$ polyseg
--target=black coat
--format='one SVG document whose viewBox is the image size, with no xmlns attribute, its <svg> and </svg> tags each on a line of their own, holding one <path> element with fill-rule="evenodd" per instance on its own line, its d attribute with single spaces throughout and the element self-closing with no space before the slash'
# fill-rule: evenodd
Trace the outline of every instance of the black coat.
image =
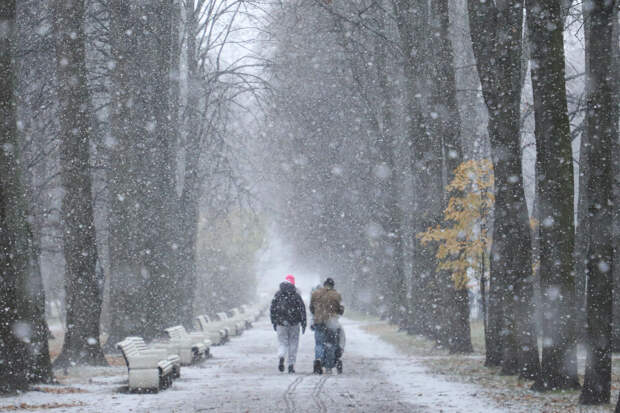
<svg viewBox="0 0 620 413">
<path fill-rule="evenodd" d="M 274 326 L 279 325 L 292 325 L 297 323 L 301 323 L 302 329 L 306 329 L 306 310 L 303 300 L 297 291 L 294 285 L 288 282 L 284 282 L 280 284 L 280 288 L 272 300 L 270 310 L 271 322 Z"/>
</svg>

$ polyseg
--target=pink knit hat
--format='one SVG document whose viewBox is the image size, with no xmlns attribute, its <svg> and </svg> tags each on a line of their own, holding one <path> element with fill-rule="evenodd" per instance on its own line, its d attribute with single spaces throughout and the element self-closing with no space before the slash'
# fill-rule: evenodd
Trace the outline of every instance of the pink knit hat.
<svg viewBox="0 0 620 413">
<path fill-rule="evenodd" d="M 285 279 L 287 281 L 294 285 L 295 285 L 295 277 L 292 275 L 290 274 L 286 276 Z"/>
</svg>

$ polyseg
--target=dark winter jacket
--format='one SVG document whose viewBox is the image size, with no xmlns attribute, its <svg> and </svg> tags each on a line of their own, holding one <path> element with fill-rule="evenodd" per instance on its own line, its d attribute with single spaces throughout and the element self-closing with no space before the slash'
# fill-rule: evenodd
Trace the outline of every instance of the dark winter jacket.
<svg viewBox="0 0 620 413">
<path fill-rule="evenodd" d="M 280 289 L 275 295 L 272 301 L 270 311 L 271 321 L 274 326 L 279 325 L 292 325 L 297 323 L 301 323 L 302 329 L 306 329 L 306 311 L 304 302 L 300 295 L 298 294 L 294 285 L 288 282 L 284 282 L 280 284 Z"/>
</svg>

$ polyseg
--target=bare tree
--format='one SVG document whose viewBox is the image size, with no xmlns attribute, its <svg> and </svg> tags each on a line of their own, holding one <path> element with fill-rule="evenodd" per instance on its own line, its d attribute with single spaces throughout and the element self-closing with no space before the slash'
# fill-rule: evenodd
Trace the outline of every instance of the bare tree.
<svg viewBox="0 0 620 413">
<path fill-rule="evenodd" d="M 136 24 L 130 1 L 111 0 L 106 4 L 108 12 L 108 26 L 110 55 L 114 64 L 109 74 L 110 84 L 109 90 L 111 102 L 109 121 L 111 144 L 107 145 L 106 152 L 107 164 L 106 175 L 109 211 L 107 220 L 110 270 L 109 294 L 110 300 L 109 308 L 110 316 L 109 336 L 106 346 L 112 346 L 129 335 L 136 334 L 148 337 L 153 333 L 145 331 L 144 324 L 145 316 L 143 302 L 146 287 L 141 264 L 140 252 L 143 248 L 141 230 L 141 211 L 137 209 L 139 185 L 135 176 L 143 150 L 137 142 L 145 137 L 140 117 L 143 113 L 139 98 L 140 73 L 135 69 L 136 59 L 140 59 L 139 50 L 142 38 L 140 30 L 133 35 Z"/>
<path fill-rule="evenodd" d="M 221 134 L 229 120 L 225 115 L 244 93 L 252 94 L 257 86 L 251 73 L 256 64 L 243 57 L 228 63 L 224 57 L 226 49 L 239 41 L 233 38 L 242 9 L 252 3 L 246 0 L 218 1 L 213 0 L 161 1 L 153 5 L 108 0 L 109 49 L 115 63 L 110 70 L 112 109 L 110 120 L 112 137 L 107 156 L 111 166 L 108 171 L 110 212 L 109 216 L 111 267 L 111 344 L 126 335 L 138 332 L 147 337 L 157 336 L 166 326 L 181 323 L 191 325 L 196 291 L 196 248 L 201 198 L 209 186 L 211 168 L 217 169 L 218 163 L 208 164 L 219 157 L 228 146 Z M 139 22 L 144 18 L 148 20 L 148 26 Z M 236 183 L 237 176 L 229 179 Z"/>
<path fill-rule="evenodd" d="M 471 38 L 483 95 L 489 114 L 488 130 L 494 166 L 495 186 L 495 218 L 491 256 L 488 333 L 490 337 L 487 349 L 487 365 L 501 365 L 504 373 L 534 377 L 538 374 L 539 364 L 531 307 L 533 291 L 532 278 L 532 263 L 529 222 L 523 186 L 520 141 L 520 116 L 523 3 L 518 1 L 484 2 L 469 0 L 468 5 Z"/>
<path fill-rule="evenodd" d="M 0 365 L 0 393 L 10 392 L 27 388 L 28 350 L 26 343 L 30 326 L 22 318 L 19 310 L 23 299 L 23 288 L 28 272 L 29 247 L 27 243 L 27 228 L 17 151 L 18 146 L 16 117 L 14 52 L 16 4 L 15 0 L 2 2 L 0 6 L 0 25 L 4 28 L 0 32 L 0 212 L 0 266 L 1 270 L 0 285 L 0 345 L 4 360 Z"/>
<path fill-rule="evenodd" d="M 533 388 L 541 391 L 578 388 L 574 301 L 574 272 L 573 251 L 574 247 L 573 174 L 571 139 L 566 96 L 564 61 L 563 19 L 560 1 L 534 1 L 528 3 L 528 25 L 532 62 L 532 79 L 535 113 L 537 196 L 540 220 L 540 278 L 542 295 L 543 327 L 543 343 L 541 372 Z"/>
<path fill-rule="evenodd" d="M 613 148 L 618 138 L 618 102 L 614 100 L 617 86 L 613 71 L 614 52 L 612 44 L 618 40 L 613 38 L 613 20 L 618 17 L 617 1 L 600 2 L 588 0 L 584 6 L 588 11 L 586 29 L 589 33 L 586 81 L 587 85 L 586 128 L 584 137 L 589 145 L 586 192 L 589 234 L 586 272 L 587 278 L 587 335 L 588 351 L 583 389 L 580 398 L 580 404 L 601 404 L 609 402 L 611 389 L 611 341 L 613 268 L 614 262 L 613 214 L 614 184 Z"/>
<path fill-rule="evenodd" d="M 442 171 L 441 139 L 430 131 L 431 114 L 429 102 L 431 87 L 429 72 L 429 64 L 426 60 L 430 54 L 431 29 L 430 24 L 430 7 L 428 3 L 405 0 L 398 0 L 393 2 L 394 11 L 403 59 L 403 69 L 406 88 L 405 92 L 407 121 L 407 140 L 410 146 L 410 167 L 412 172 L 414 201 L 412 215 L 412 227 L 414 234 L 423 233 L 427 228 L 436 226 L 441 218 L 441 208 L 443 192 Z M 434 301 L 440 299 L 442 292 L 435 281 L 436 261 L 433 250 L 423 247 L 416 236 L 412 249 L 413 259 L 412 290 L 410 318 L 408 327 L 411 332 L 420 332 L 431 337 L 438 333 L 434 319 L 436 311 L 428 311 Z M 398 287 L 404 290 L 404 285 Z"/>
<path fill-rule="evenodd" d="M 432 48 L 434 52 L 433 67 L 433 77 L 432 110 L 435 115 L 431 117 L 431 126 L 435 134 L 442 141 L 442 156 L 445 179 L 443 179 L 444 187 L 454 179 L 454 170 L 463 162 L 463 153 L 461 145 L 461 120 L 456 95 L 457 91 L 455 70 L 454 53 L 450 33 L 451 26 L 448 0 L 433 1 L 431 8 L 433 25 L 433 29 L 438 35 L 433 36 Z M 467 353 L 474 352 L 471 341 L 469 289 L 465 286 L 457 288 L 452 278 L 452 274 L 444 271 L 439 273 L 441 289 L 444 294 L 444 301 L 442 319 L 442 323 L 446 324 L 445 328 L 447 345 L 452 353 Z M 447 209 L 449 194 L 444 190 L 442 210 Z"/>
<path fill-rule="evenodd" d="M 85 7 L 83 0 L 68 1 L 58 0 L 54 3 L 54 29 L 57 65 L 61 152 L 61 175 L 64 192 L 62 208 L 64 251 L 66 266 L 65 280 L 66 302 L 66 332 L 62 351 L 54 365 L 69 365 L 73 363 L 100 364 L 107 364 L 100 345 L 100 318 L 102 302 L 102 280 L 98 279 L 96 268 L 97 256 L 90 167 L 90 144 L 91 128 L 89 110 L 91 105 L 86 76 L 84 18 Z"/>
</svg>

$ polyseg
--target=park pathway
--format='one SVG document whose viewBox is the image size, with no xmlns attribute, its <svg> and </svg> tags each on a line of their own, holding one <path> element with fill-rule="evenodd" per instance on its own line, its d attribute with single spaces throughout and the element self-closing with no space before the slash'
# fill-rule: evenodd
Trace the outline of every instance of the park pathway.
<svg viewBox="0 0 620 413">
<path fill-rule="evenodd" d="M 344 373 L 340 375 L 311 375 L 314 349 L 313 333 L 309 330 L 302 336 L 295 374 L 281 373 L 277 370 L 276 335 L 267 319 L 263 317 L 241 336 L 233 338 L 223 346 L 212 347 L 212 358 L 195 367 L 183 367 L 180 378 L 168 389 L 157 394 L 129 394 L 118 391 L 126 382 L 126 370 L 123 366 L 89 369 L 80 367 L 63 381 L 66 389 L 76 389 L 80 392 L 61 391 L 56 394 L 36 391 L 0 399 L 0 412 L 9 405 L 27 407 L 26 411 L 65 412 L 197 412 L 238 413 L 375 412 L 387 413 L 432 412 L 455 413 L 488 413 L 503 412 L 492 401 L 483 397 L 479 387 L 451 382 L 427 373 L 416 359 L 402 355 L 390 345 L 360 328 L 361 322 L 343 320 L 347 335 L 347 346 L 344 357 Z"/>
<path fill-rule="evenodd" d="M 295 374 L 281 373 L 277 370 L 276 335 L 264 317 L 240 337 L 221 347 L 213 347 L 212 352 L 214 357 L 201 368 L 185 369 L 185 377 L 176 382 L 173 389 L 169 390 L 164 405 L 155 399 L 139 406 L 146 411 L 211 412 L 223 413 L 244 412 L 284 412 L 289 413 L 324 412 L 464 412 L 496 412 L 503 411 L 492 406 L 492 402 L 477 395 L 480 389 L 473 386 L 447 382 L 427 374 L 416 360 L 401 355 L 393 347 L 376 337 L 363 331 L 358 322 L 343 319 L 347 335 L 347 347 L 344 358 L 344 373 L 340 375 L 311 375 L 314 349 L 313 333 L 308 330 L 301 340 Z"/>
</svg>

